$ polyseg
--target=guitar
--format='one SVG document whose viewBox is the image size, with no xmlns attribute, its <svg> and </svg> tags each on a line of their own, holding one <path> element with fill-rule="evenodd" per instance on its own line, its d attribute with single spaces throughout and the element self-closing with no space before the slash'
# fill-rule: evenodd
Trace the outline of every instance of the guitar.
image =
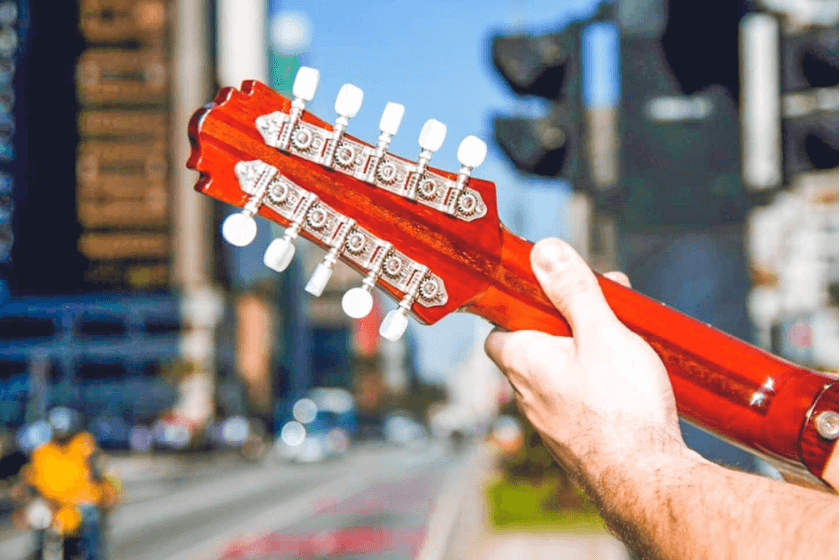
<svg viewBox="0 0 840 560">
<path fill-rule="evenodd" d="M 508 330 L 532 329 L 569 337 L 571 328 L 543 293 L 531 269 L 529 257 L 532 243 L 509 232 L 499 221 L 494 184 L 470 176 L 486 155 L 486 146 L 476 137 L 466 137 L 458 152 L 461 168 L 457 174 L 429 167 L 430 158 L 443 142 L 446 126 L 431 119 L 420 133 L 421 153 L 416 163 L 389 153 L 387 148 L 402 119 L 403 107 L 389 102 L 380 124 L 381 133 L 375 147 L 346 134 L 346 127 L 361 107 L 362 91 L 349 84 L 343 87 L 336 102 L 337 120 L 333 126 L 304 110 L 313 97 L 319 76 L 316 70 L 302 67 L 296 78 L 291 101 L 256 80 L 243 82 L 241 89 L 223 88 L 213 102 L 196 111 L 188 128 L 193 150 L 186 166 L 201 173 L 195 190 L 243 210 L 224 221 L 221 234 L 230 242 L 243 247 L 255 239 L 255 214 L 287 227 L 283 236 L 271 242 L 264 256 L 265 265 L 282 272 L 294 256 L 294 241 L 299 235 L 328 250 L 305 290 L 319 296 L 339 258 L 364 275 L 361 286 L 347 291 L 341 304 L 351 317 L 363 317 L 371 310 L 371 291 L 376 285 L 400 304 L 384 320 L 379 333 L 393 341 L 402 335 L 410 315 L 423 324 L 432 324 L 456 311 L 476 314 Z M 652 346 L 667 366 L 680 417 L 764 458 L 803 481 L 824 482 L 824 473 L 838 438 L 838 376 L 802 368 L 712 328 L 632 290 L 599 276 L 600 287 L 617 317 Z"/>
</svg>

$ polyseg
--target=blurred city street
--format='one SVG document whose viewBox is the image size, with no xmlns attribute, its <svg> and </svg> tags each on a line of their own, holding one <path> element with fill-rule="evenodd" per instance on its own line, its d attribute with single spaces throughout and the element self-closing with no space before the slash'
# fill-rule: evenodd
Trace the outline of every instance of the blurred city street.
<svg viewBox="0 0 840 560">
<path fill-rule="evenodd" d="M 775 355 L 809 372 L 814 392 L 840 368 L 840 220 L 838 212 L 838 10 L 823 1 L 535 0 L 328 2 L 282 0 L 0 0 L 0 560 L 93 555 L 105 540 L 111 560 L 276 560 L 298 558 L 418 560 L 626 560 L 631 554 L 607 532 L 593 497 L 579 490 L 525 418 L 489 334 L 494 328 L 580 335 L 562 305 L 551 306 L 530 264 L 534 241 L 563 238 L 598 275 L 623 270 L 633 288 L 598 283 L 618 320 L 647 341 L 666 363 L 686 445 L 713 462 L 780 478 L 770 462 L 817 472 L 801 441 L 807 435 L 827 449 L 838 412 L 816 408 L 816 396 L 784 396 L 791 383 L 742 356 Z M 769 409 L 794 401 L 806 411 L 783 428 L 765 424 L 796 413 Z"/>
<path fill-rule="evenodd" d="M 439 446 L 431 444 L 420 448 L 397 448 L 373 445 L 358 447 L 342 459 L 309 465 L 266 462 L 251 465 L 236 457 L 116 457 L 111 465 L 124 481 L 125 503 L 117 508 L 109 518 L 112 559 L 211 558 L 266 558 L 343 556 L 368 552 L 374 557 L 414 558 L 426 538 L 426 527 L 435 501 L 449 477 L 461 473 L 466 463 L 447 453 Z M 0 559 L 13 560 L 24 558 L 30 547 L 31 535 L 11 529 L 6 518 L 0 542 Z"/>
</svg>

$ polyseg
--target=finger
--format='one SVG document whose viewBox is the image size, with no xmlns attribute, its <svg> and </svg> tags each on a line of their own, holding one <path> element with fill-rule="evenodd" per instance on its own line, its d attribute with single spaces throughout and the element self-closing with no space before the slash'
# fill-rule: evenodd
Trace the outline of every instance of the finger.
<svg viewBox="0 0 840 560">
<path fill-rule="evenodd" d="M 610 272 L 606 272 L 603 276 L 627 288 L 631 288 L 631 283 L 629 277 L 624 273 L 620 271 L 612 271 Z"/>
<path fill-rule="evenodd" d="M 537 243 L 531 251 L 531 263 L 535 274 L 547 296 L 569 323 L 575 335 L 585 334 L 606 321 L 616 321 L 615 316 L 609 307 L 597 282 L 595 275 L 573 248 L 563 241 L 555 238 L 547 238 Z"/>
<path fill-rule="evenodd" d="M 527 368 L 526 359 L 533 353 L 537 346 L 545 347 L 545 343 L 551 341 L 559 348 L 555 339 L 550 335 L 536 331 L 519 331 L 509 332 L 496 327 L 488 336 L 485 342 L 485 352 L 497 366 L 501 370 L 507 375 L 511 370 L 523 374 Z M 562 340 L 572 343 L 567 337 Z"/>
<path fill-rule="evenodd" d="M 485 342 L 485 352 L 501 371 L 502 370 L 505 374 L 509 368 L 513 368 L 511 357 L 517 352 L 510 348 L 516 344 L 515 337 L 516 332 L 509 332 L 496 327 L 488 336 Z"/>
</svg>

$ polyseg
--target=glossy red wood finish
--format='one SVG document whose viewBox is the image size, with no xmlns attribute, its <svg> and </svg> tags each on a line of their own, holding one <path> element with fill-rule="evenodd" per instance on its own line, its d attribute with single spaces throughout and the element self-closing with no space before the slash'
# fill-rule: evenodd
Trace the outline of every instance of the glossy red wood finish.
<svg viewBox="0 0 840 560">
<path fill-rule="evenodd" d="M 826 466 L 826 457 L 831 454 L 837 441 L 824 438 L 818 433 L 816 422 L 821 413 L 832 411 L 837 413 L 838 407 L 838 385 L 836 381 L 821 394 L 814 405 L 804 426 L 800 441 L 800 452 L 804 465 L 812 472 L 821 478 Z"/>
<path fill-rule="evenodd" d="M 412 310 L 416 318 L 429 324 L 458 309 L 473 297 L 500 259 L 501 233 L 498 224 L 495 187 L 487 181 L 471 180 L 469 186 L 481 194 L 488 209 L 486 217 L 472 222 L 465 222 L 362 182 L 344 174 L 284 153 L 266 145 L 254 125 L 256 117 L 280 110 L 288 113 L 290 102 L 263 84 L 252 81 L 243 83 L 242 92 L 226 87 L 217 96 L 214 103 L 198 110 L 189 124 L 193 150 L 187 166 L 202 173 L 195 190 L 241 208 L 249 198 L 241 190 L 233 168 L 238 161 L 259 159 L 274 166 L 299 186 L 318 195 L 324 202 L 343 214 L 351 217 L 370 232 L 392 243 L 397 249 L 426 266 L 443 279 L 449 297 L 446 306 L 426 308 L 416 304 Z M 259 211 L 260 216 L 288 226 L 286 220 L 263 205 Z M 305 112 L 303 120 L 331 130 L 332 126 Z M 404 295 L 385 284 L 379 285 L 396 300 Z M 438 173 L 454 180 L 457 174 L 434 169 Z M 487 223 L 495 224 L 494 228 L 486 228 Z"/>
<path fill-rule="evenodd" d="M 820 406 L 837 411 L 836 375 L 815 372 L 791 363 L 726 334 L 632 290 L 599 276 L 599 283 L 610 306 L 623 323 L 646 340 L 660 355 L 669 373 L 681 417 L 732 442 L 786 461 L 803 464 L 816 476 L 820 476 L 833 448 L 833 442 L 809 440 L 800 444 L 800 437 L 808 422 L 812 407 L 828 387 L 833 384 L 835 398 L 822 398 Z M 503 230 L 502 262 L 488 288 L 466 308 L 509 330 L 533 329 L 560 335 L 570 335 L 569 325 L 554 309 L 541 290 L 530 266 L 531 243 Z M 807 450 L 808 460 L 804 461 L 803 450 Z"/>
<path fill-rule="evenodd" d="M 232 169 L 238 161 L 260 159 L 278 168 L 282 173 L 302 187 L 319 195 L 325 202 L 430 269 L 443 279 L 450 299 L 446 305 L 434 308 L 412 307 L 413 314 L 424 323 L 433 323 L 449 313 L 460 310 L 477 314 L 509 330 L 535 329 L 559 335 L 570 335 L 569 327 L 544 295 L 530 267 L 531 243 L 508 232 L 498 223 L 494 185 L 473 178 L 468 185 L 480 192 L 488 207 L 488 215 L 473 222 L 461 221 L 340 173 L 266 146 L 253 124 L 258 116 L 280 110 L 288 113 L 290 102 L 259 82 L 245 82 L 241 92 L 228 87 L 220 92 L 214 103 L 198 111 L 189 126 L 194 149 L 187 165 L 201 173 L 196 190 L 240 208 L 247 202 Z M 605 296 L 620 320 L 648 341 L 660 355 L 670 375 L 681 417 L 742 446 L 794 463 L 806 465 L 814 475 L 820 476 L 831 448 L 801 436 L 808 435 L 807 425 L 812 406 L 837 376 L 809 371 L 729 336 L 605 278 L 598 277 Z M 288 223 L 264 206 L 259 214 L 284 226 Z M 331 130 L 330 125 L 305 112 L 302 119 Z M 399 300 L 403 295 L 389 286 L 382 286 L 389 295 Z M 820 401 L 837 411 L 837 398 Z M 453 179 L 455 174 L 434 170 Z"/>
</svg>

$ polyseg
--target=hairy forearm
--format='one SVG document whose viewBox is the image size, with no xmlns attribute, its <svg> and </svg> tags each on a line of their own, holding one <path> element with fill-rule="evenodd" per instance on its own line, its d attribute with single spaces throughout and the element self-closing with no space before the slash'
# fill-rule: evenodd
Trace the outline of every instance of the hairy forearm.
<svg viewBox="0 0 840 560">
<path fill-rule="evenodd" d="M 826 493 L 727 469 L 704 460 L 694 453 L 678 457 L 649 457 L 642 463 L 618 469 L 608 469 L 600 474 L 590 489 L 611 529 L 643 558 L 688 560 L 695 559 L 765 558 L 770 559 L 836 559 L 838 555 L 838 499 L 836 494 Z"/>
</svg>

